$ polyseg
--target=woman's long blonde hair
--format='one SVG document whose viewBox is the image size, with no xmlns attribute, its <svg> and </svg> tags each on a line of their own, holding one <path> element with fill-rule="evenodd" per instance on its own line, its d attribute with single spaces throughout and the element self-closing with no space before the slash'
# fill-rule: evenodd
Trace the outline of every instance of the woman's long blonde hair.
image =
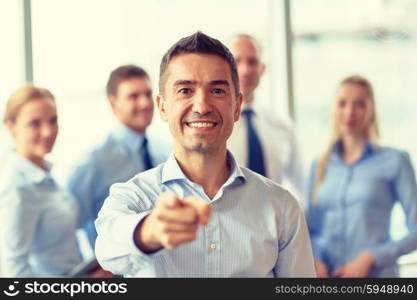
<svg viewBox="0 0 417 300">
<path fill-rule="evenodd" d="M 313 199 L 316 200 L 317 198 L 316 196 L 318 188 L 323 181 L 325 176 L 326 170 L 330 157 L 333 148 L 336 142 L 340 140 L 341 136 L 336 120 L 335 116 L 335 112 L 337 104 L 337 101 L 335 101 L 332 117 L 332 129 L 329 142 L 324 152 L 318 161 L 316 169 L 314 185 L 313 186 Z M 353 75 L 345 78 L 339 83 L 338 88 L 339 89 L 344 85 L 350 84 L 351 85 L 358 85 L 366 89 L 370 100 L 372 105 L 373 117 L 370 125 L 367 131 L 367 139 L 373 143 L 377 145 L 379 136 L 379 129 L 376 109 L 375 105 L 374 94 L 373 88 L 370 82 L 364 77 L 360 75 Z"/>
</svg>

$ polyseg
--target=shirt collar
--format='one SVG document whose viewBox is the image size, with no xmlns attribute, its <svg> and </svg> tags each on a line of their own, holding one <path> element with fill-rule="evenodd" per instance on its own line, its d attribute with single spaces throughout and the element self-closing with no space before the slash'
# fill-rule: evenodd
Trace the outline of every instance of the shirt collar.
<svg viewBox="0 0 417 300">
<path fill-rule="evenodd" d="M 367 157 L 371 156 L 375 153 L 377 149 L 377 145 L 373 144 L 372 142 L 368 140 L 365 144 L 365 148 L 363 153 L 361 157 L 358 161 L 359 161 Z M 332 151 L 332 155 L 335 156 L 340 159 L 343 159 L 343 153 L 342 144 L 341 140 L 338 140 L 334 145 Z"/>
<path fill-rule="evenodd" d="M 113 130 L 113 136 L 121 142 L 124 146 L 132 151 L 132 153 L 137 153 L 141 147 L 143 143 L 144 139 L 144 136 L 137 132 L 120 122 L 118 122 Z"/>
<path fill-rule="evenodd" d="M 165 183 L 169 181 L 179 180 L 183 179 L 184 180 L 189 180 L 183 172 L 180 167 L 175 157 L 174 153 L 171 154 L 165 163 L 162 170 L 162 174 L 161 183 Z M 234 182 L 238 179 L 245 181 L 246 178 L 241 169 L 236 162 L 232 154 L 228 150 L 227 155 L 227 160 L 230 164 L 231 168 L 231 173 L 229 177 L 225 183 L 226 186 Z"/>
<path fill-rule="evenodd" d="M 52 166 L 53 165 L 46 161 L 46 166 L 47 170 L 45 170 L 35 164 L 34 163 L 15 152 L 11 153 L 11 159 L 14 165 L 19 171 L 23 173 L 25 177 L 29 182 L 37 184 L 45 181 L 49 181 L 53 180 L 50 173 Z"/>
</svg>

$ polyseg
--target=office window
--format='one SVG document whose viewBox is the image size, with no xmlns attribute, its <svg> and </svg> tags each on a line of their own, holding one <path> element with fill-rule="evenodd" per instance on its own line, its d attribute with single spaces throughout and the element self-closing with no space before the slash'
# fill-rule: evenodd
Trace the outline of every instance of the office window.
<svg viewBox="0 0 417 300">
<path fill-rule="evenodd" d="M 25 80 L 24 75 L 23 19 L 23 9 L 21 1 L 6 0 L 0 2 L 0 37 L 1 41 L 0 56 L 0 119 L 3 120 L 5 103 L 12 92 L 23 84 Z M 0 130 L 0 169 L 5 155 L 12 145 L 11 140 L 1 121 Z"/>
<path fill-rule="evenodd" d="M 0 1 L 0 38 L 1 42 L 0 53 L 0 125 L 0 173 L 6 159 L 7 153 L 13 146 L 11 137 L 3 124 L 3 119 L 6 101 L 12 92 L 23 84 L 25 80 L 24 75 L 24 52 L 23 44 L 24 40 L 23 33 L 23 9 L 21 1 L 8 0 Z M 0 276 L 1 274 L 1 265 L 0 267 Z"/>
</svg>

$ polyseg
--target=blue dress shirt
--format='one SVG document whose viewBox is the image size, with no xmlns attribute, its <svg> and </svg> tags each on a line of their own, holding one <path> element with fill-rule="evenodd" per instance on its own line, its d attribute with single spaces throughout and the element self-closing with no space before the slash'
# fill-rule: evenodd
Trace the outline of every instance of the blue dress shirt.
<svg viewBox="0 0 417 300">
<path fill-rule="evenodd" d="M 127 277 L 309 277 L 315 276 L 311 246 L 305 219 L 299 204 L 292 195 L 278 184 L 245 168 L 237 166 L 230 152 L 227 157 L 231 167 L 231 175 L 212 200 L 207 196 L 201 186 L 192 182 L 185 176 L 172 154 L 165 164 L 139 174 L 127 182 L 113 185 L 96 222 L 98 237 L 96 243 L 96 255 L 101 265 L 106 269 L 116 274 L 122 274 Z M 208 225 L 199 227 L 196 240 L 182 245 L 173 250 L 162 249 L 152 254 L 145 254 L 136 247 L 133 236 L 136 227 L 141 220 L 151 212 L 159 195 L 165 192 L 170 192 L 182 198 L 194 195 L 211 204 L 212 212 Z"/>
<path fill-rule="evenodd" d="M 315 257 L 324 261 L 332 272 L 353 259 L 364 251 L 369 251 L 375 259 L 375 263 L 368 277 L 397 277 L 397 268 L 396 261 L 399 256 L 408 253 L 417 248 L 417 189 L 415 175 L 408 154 L 392 148 L 376 146 L 368 143 L 361 158 L 352 165 L 345 165 L 342 154 L 340 141 L 333 148 L 327 168 L 325 177 L 317 192 L 315 200 L 312 194 L 313 186 L 316 170 L 316 161 L 312 166 L 309 179 L 309 191 L 307 217 Z M 399 201 L 406 213 L 409 234 L 398 241 L 393 241 L 390 236 L 390 216 L 395 201 Z"/>
<path fill-rule="evenodd" d="M 2 260 L 2 274 L 7 277 L 34 277 L 65 276 L 81 261 L 81 257 L 76 238 L 77 220 L 78 212 L 76 203 L 70 194 L 59 188 L 48 172 L 42 169 L 16 153 L 12 153 L 8 159 L 0 180 L 0 215 L 1 225 L 0 256 Z"/>
<path fill-rule="evenodd" d="M 83 155 L 80 160 L 71 171 L 67 180 L 67 187 L 78 201 L 81 211 L 81 220 L 92 246 L 94 245 L 97 234 L 94 227 L 94 221 L 105 199 L 108 195 L 110 186 L 114 183 L 126 181 L 145 169 L 141 148 L 143 144 L 144 137 L 138 133 L 119 122 L 106 138 L 92 149 Z M 169 154 L 170 150 L 165 144 L 157 140 L 153 137 L 148 137 L 148 150 L 154 166 L 165 161 Z"/>
</svg>

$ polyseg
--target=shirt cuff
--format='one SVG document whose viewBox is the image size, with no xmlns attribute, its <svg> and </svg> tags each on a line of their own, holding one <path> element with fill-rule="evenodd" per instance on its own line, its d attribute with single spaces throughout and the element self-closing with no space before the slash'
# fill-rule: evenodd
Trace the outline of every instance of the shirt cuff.
<svg viewBox="0 0 417 300">
<path fill-rule="evenodd" d="M 151 253 L 146 253 L 139 249 L 135 240 L 135 236 L 138 228 L 140 224 L 150 213 L 149 211 L 129 216 L 130 219 L 125 221 L 130 223 L 127 226 L 129 232 L 131 232 L 130 245 L 131 250 L 132 264 L 137 268 L 142 268 L 145 266 L 149 266 L 149 264 L 153 263 L 155 259 L 162 256 L 165 253 L 166 249 L 162 248 L 158 250 Z"/>
</svg>

